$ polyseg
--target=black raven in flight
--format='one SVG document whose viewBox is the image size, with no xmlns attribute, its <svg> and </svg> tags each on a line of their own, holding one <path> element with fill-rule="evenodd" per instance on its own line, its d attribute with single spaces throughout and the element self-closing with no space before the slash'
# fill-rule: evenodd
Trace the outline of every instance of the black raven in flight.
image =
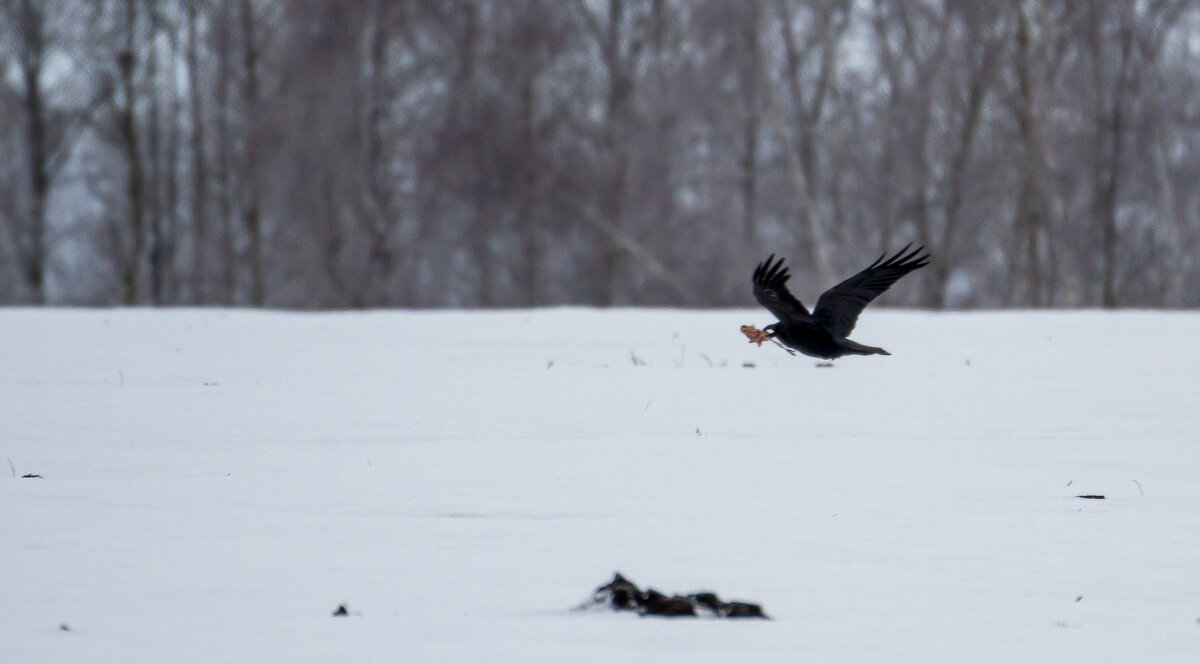
<svg viewBox="0 0 1200 664">
<path fill-rule="evenodd" d="M 806 355 L 829 360 L 848 355 L 891 355 L 885 349 L 862 345 L 847 338 L 863 309 L 904 275 L 929 264 L 929 256 L 921 246 L 909 252 L 911 243 L 889 258 L 885 254 L 865 269 L 823 293 L 818 299 L 812 314 L 789 292 L 785 282 L 791 277 L 781 258 L 775 261 L 774 253 L 756 268 L 753 275 L 753 290 L 756 300 L 780 320 L 764 328 L 762 340 L 773 338 Z"/>
</svg>

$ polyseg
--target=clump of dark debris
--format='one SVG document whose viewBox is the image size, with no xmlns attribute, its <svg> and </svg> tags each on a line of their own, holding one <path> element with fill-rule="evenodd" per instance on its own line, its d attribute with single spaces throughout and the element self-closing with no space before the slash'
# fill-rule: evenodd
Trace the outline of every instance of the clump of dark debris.
<svg viewBox="0 0 1200 664">
<path fill-rule="evenodd" d="M 605 607 L 618 611 L 635 611 L 641 616 L 739 618 L 753 618 L 770 619 L 758 604 L 740 601 L 724 602 L 713 592 L 701 592 L 685 595 L 668 596 L 652 588 L 648 588 L 644 591 L 619 573 L 615 573 L 611 581 L 596 588 L 591 598 L 578 606 L 575 610 L 584 610 Z"/>
</svg>

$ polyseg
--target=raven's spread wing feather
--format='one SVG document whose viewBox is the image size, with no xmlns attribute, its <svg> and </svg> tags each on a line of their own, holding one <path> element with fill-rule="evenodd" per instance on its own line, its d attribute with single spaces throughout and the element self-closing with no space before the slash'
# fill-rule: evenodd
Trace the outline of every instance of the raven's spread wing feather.
<svg viewBox="0 0 1200 664">
<path fill-rule="evenodd" d="M 786 282 L 791 276 L 783 265 L 784 259 L 780 258 L 776 261 L 773 253 L 767 260 L 757 266 L 753 275 L 753 290 L 756 301 L 783 322 L 807 320 L 811 317 L 804 305 L 792 295 L 786 286 Z"/>
<path fill-rule="evenodd" d="M 928 264 L 930 255 L 921 256 L 924 246 L 910 251 L 911 243 L 885 261 L 886 253 L 865 269 L 823 293 L 819 298 L 813 312 L 813 320 L 841 338 L 848 336 L 855 326 L 858 316 L 867 305 L 905 275 Z"/>
</svg>

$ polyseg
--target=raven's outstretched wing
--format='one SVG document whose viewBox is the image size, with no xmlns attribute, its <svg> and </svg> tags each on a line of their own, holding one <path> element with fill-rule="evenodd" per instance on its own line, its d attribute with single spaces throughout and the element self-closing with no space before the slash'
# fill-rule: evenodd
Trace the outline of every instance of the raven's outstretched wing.
<svg viewBox="0 0 1200 664">
<path fill-rule="evenodd" d="M 855 326 L 858 316 L 867 305 L 905 275 L 928 264 L 930 255 L 920 256 L 924 246 L 910 251 L 911 243 L 885 261 L 886 253 L 865 269 L 823 293 L 819 298 L 813 312 L 814 320 L 836 335 L 843 337 L 848 336 Z"/>
<path fill-rule="evenodd" d="M 804 305 L 793 296 L 785 285 L 790 276 L 787 268 L 782 266 L 784 259 L 780 258 L 772 264 L 774 253 L 767 260 L 757 266 L 753 275 L 753 290 L 755 299 L 781 321 L 796 321 L 807 320 L 811 317 Z"/>
</svg>

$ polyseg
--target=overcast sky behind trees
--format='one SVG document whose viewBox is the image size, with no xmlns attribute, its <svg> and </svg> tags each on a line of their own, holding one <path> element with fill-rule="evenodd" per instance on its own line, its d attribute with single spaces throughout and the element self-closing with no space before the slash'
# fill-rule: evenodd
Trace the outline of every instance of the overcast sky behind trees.
<svg viewBox="0 0 1200 664">
<path fill-rule="evenodd" d="M 826 286 L 910 241 L 929 246 L 935 264 L 896 287 L 888 302 L 933 307 L 1060 306 L 1200 306 L 1200 3 L 1195 0 L 286 0 L 0 0 L 0 244 L 0 303 L 301 306 L 750 305 L 749 274 L 771 251 L 791 259 L 794 289 L 809 305 Z"/>
</svg>

